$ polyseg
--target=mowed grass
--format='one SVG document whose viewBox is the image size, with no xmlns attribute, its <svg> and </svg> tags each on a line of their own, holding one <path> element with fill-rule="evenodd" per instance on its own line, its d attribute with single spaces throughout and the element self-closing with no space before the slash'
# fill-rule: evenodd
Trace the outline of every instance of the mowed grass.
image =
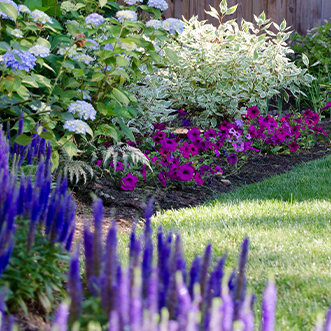
<svg viewBox="0 0 331 331">
<path fill-rule="evenodd" d="M 205 246 L 209 243 L 213 243 L 213 255 L 215 259 L 228 252 L 228 268 L 233 268 L 236 264 L 241 243 L 246 235 L 250 240 L 250 248 L 247 272 L 248 286 L 252 288 L 257 297 L 255 309 L 257 321 L 255 329 L 259 328 L 261 297 L 268 277 L 272 272 L 275 276 L 278 294 L 276 320 L 277 318 L 277 330 L 313 330 L 319 312 L 325 313 L 331 302 L 331 183 L 331 156 L 301 165 L 287 173 L 256 184 L 244 186 L 230 193 L 218 196 L 216 200 L 199 207 L 168 211 L 153 219 L 155 227 L 162 225 L 164 229 L 176 229 L 182 234 L 185 253 L 189 265 L 196 254 L 202 254 Z"/>
</svg>

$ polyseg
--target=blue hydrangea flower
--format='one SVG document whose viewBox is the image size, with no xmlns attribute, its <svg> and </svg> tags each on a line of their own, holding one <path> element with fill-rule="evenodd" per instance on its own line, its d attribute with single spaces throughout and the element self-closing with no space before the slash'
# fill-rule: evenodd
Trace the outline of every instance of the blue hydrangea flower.
<svg viewBox="0 0 331 331">
<path fill-rule="evenodd" d="M 37 9 L 36 9 L 29 15 L 33 18 L 34 22 L 38 22 L 44 24 L 48 23 L 53 24 L 53 20 L 45 13 L 44 12 Z"/>
<path fill-rule="evenodd" d="M 90 119 L 95 121 L 96 111 L 93 106 L 89 103 L 84 101 L 77 101 L 75 102 L 70 104 L 68 108 L 68 112 L 75 114 L 77 114 L 80 118 L 84 118 L 86 120 Z"/>
<path fill-rule="evenodd" d="M 35 45 L 29 49 L 29 52 L 34 55 L 37 56 L 44 58 L 50 55 L 50 49 L 42 45 L 38 44 L 36 45 Z"/>
<path fill-rule="evenodd" d="M 171 33 L 176 33 L 174 32 L 182 33 L 184 29 L 184 24 L 178 19 L 173 18 L 169 18 L 165 20 L 162 25 L 164 29 L 170 32 Z"/>
<path fill-rule="evenodd" d="M 6 52 L 3 56 L 1 63 L 5 65 L 5 67 L 10 67 L 11 69 L 18 70 L 23 70 L 27 72 L 29 72 L 35 66 L 37 59 L 36 57 L 29 52 L 20 50 L 14 50 L 12 51 Z M 22 61 L 18 61 L 15 57 L 14 54 L 18 55 L 18 56 L 21 60 Z"/>
<path fill-rule="evenodd" d="M 92 99 L 90 95 L 89 96 L 89 91 L 82 91 L 81 89 L 77 89 L 77 92 L 81 93 L 83 97 L 83 100 L 87 100 L 91 101 Z"/>
<path fill-rule="evenodd" d="M 134 5 L 138 3 L 138 2 L 142 3 L 144 1 L 142 0 L 124 0 L 126 4 L 130 5 Z"/>
<path fill-rule="evenodd" d="M 23 5 L 19 5 L 18 8 L 20 12 L 20 14 L 25 14 L 23 13 L 31 14 L 31 11 L 27 6 Z"/>
<path fill-rule="evenodd" d="M 104 47 L 104 50 L 114 50 L 114 48 L 112 44 L 110 42 L 108 45 L 107 43 Z"/>
<path fill-rule="evenodd" d="M 85 19 L 86 24 L 91 24 L 97 26 L 101 25 L 104 21 L 104 17 L 96 13 L 91 13 L 93 14 L 88 15 Z"/>
<path fill-rule="evenodd" d="M 155 29 L 159 29 L 162 28 L 162 21 L 156 20 L 148 20 L 150 21 L 146 22 L 146 26 L 147 28 L 151 27 Z"/>
<path fill-rule="evenodd" d="M 67 131 L 73 132 L 77 134 L 82 134 L 84 135 L 89 132 L 89 127 L 86 123 L 81 120 L 69 120 L 64 123 L 63 128 L 69 130 Z"/>
<path fill-rule="evenodd" d="M 0 2 L 5 3 L 11 4 L 17 11 L 18 16 L 19 14 L 19 8 L 15 2 L 11 0 L 0 0 Z M 0 15 L 2 19 L 9 19 L 13 21 L 13 19 L 1 11 L 0 10 Z"/>
<path fill-rule="evenodd" d="M 129 10 L 121 10 L 116 13 L 116 16 L 119 22 L 123 23 L 125 21 L 123 20 L 133 21 L 137 21 L 138 17 L 137 13 L 133 11 Z"/>
<path fill-rule="evenodd" d="M 24 36 L 22 31 L 19 29 L 14 29 L 11 31 L 11 35 L 12 35 L 18 38 L 23 38 L 23 36 Z"/>
<path fill-rule="evenodd" d="M 86 64 L 86 65 L 90 64 L 90 63 L 95 60 L 90 56 L 85 54 L 79 54 L 72 58 L 74 59 L 74 60 L 82 62 Z"/>
<path fill-rule="evenodd" d="M 86 42 L 92 43 L 94 45 L 85 45 L 86 48 L 90 50 L 97 50 L 99 46 L 99 45 L 95 40 L 91 39 L 86 39 Z"/>
<path fill-rule="evenodd" d="M 168 9 L 168 5 L 166 1 L 164 0 L 149 0 L 147 5 L 150 7 L 152 7 L 158 9 L 162 11 L 164 11 Z"/>
</svg>

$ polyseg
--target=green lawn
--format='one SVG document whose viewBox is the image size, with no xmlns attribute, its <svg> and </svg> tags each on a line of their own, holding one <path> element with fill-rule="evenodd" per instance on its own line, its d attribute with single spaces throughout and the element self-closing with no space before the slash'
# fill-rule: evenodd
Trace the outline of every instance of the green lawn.
<svg viewBox="0 0 331 331">
<path fill-rule="evenodd" d="M 256 315 L 259 320 L 261 296 L 269 274 L 274 272 L 278 291 L 277 312 L 277 330 L 312 330 L 319 312 L 325 313 L 331 302 L 331 277 L 330 273 L 331 253 L 331 157 L 326 157 L 320 160 L 301 165 L 288 173 L 263 182 L 243 187 L 231 193 L 220 195 L 217 200 L 199 207 L 183 209 L 176 211 L 168 211 L 153 219 L 155 227 L 161 225 L 166 229 L 178 229 L 182 235 L 186 257 L 190 264 L 196 253 L 201 254 L 207 243 L 212 242 L 214 258 L 218 257 L 225 252 L 229 252 L 228 265 L 229 269 L 235 265 L 241 242 L 247 234 L 250 240 L 249 264 L 247 272 L 248 284 L 257 295 Z"/>
</svg>

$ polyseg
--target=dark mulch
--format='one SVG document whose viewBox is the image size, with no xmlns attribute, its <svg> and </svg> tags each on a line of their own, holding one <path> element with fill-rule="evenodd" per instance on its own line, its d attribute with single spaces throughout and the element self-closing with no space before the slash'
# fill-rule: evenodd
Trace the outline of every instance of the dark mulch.
<svg viewBox="0 0 331 331">
<path fill-rule="evenodd" d="M 75 195 L 78 202 L 78 232 L 84 222 L 83 218 L 88 218 L 91 213 L 91 199 L 89 193 L 93 192 L 97 195 L 103 198 L 105 207 L 105 228 L 109 227 L 113 218 L 117 219 L 118 225 L 123 229 L 129 230 L 134 219 L 138 219 L 144 215 L 143 206 L 148 198 L 153 196 L 155 200 L 155 212 L 170 209 L 176 209 L 193 206 L 201 205 L 208 200 L 212 200 L 216 194 L 226 193 L 241 186 L 261 181 L 275 175 L 281 174 L 302 163 L 308 162 L 322 157 L 330 153 L 330 121 L 323 120 L 322 126 L 329 136 L 323 140 L 318 142 L 315 146 L 305 150 L 299 150 L 295 153 L 287 154 L 262 154 L 254 152 L 250 154 L 247 160 L 243 165 L 239 166 L 237 170 L 226 178 L 231 184 L 227 183 L 224 184 L 224 177 L 213 177 L 211 182 L 204 183 L 203 186 L 194 188 L 190 187 L 178 188 L 174 187 L 165 189 L 158 182 L 148 183 L 143 187 L 138 187 L 132 191 L 124 191 L 114 188 L 110 181 L 104 180 L 90 183 L 86 186 L 75 191 Z M 225 164 L 220 164 L 224 171 L 224 175 L 228 173 Z M 232 172 L 236 169 L 232 168 Z"/>
</svg>

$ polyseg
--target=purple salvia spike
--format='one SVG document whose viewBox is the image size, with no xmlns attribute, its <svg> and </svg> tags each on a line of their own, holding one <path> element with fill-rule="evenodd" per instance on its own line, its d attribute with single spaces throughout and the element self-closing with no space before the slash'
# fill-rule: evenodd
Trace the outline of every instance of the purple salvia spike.
<svg viewBox="0 0 331 331">
<path fill-rule="evenodd" d="M 23 118 L 23 112 L 21 112 L 19 116 L 20 116 L 18 123 L 18 130 L 17 135 L 21 135 L 23 132 L 23 123 L 24 125 L 23 120 L 22 116 Z"/>
<path fill-rule="evenodd" d="M 158 229 L 157 238 L 157 242 L 158 260 L 158 265 L 159 273 L 162 268 L 161 263 L 162 265 L 162 259 L 163 241 L 163 232 L 162 227 L 161 225 Z"/>
<path fill-rule="evenodd" d="M 43 138 L 40 139 L 40 140 L 38 152 L 38 160 L 42 160 L 40 159 L 45 156 L 46 142 L 47 141 Z"/>
<path fill-rule="evenodd" d="M 129 255 L 130 265 L 132 260 L 133 259 L 135 243 L 136 239 L 136 232 L 135 234 L 136 228 L 136 224 L 135 221 L 132 227 L 132 231 L 130 235 L 129 251 Z"/>
<path fill-rule="evenodd" d="M 141 271 L 138 267 L 133 270 L 133 283 L 131 295 L 130 314 L 130 331 L 141 331 L 142 323 L 142 291 L 141 284 L 142 282 Z"/>
<path fill-rule="evenodd" d="M 196 283 L 200 283 L 201 264 L 201 258 L 197 256 L 196 256 L 192 263 L 192 265 L 190 271 L 190 280 L 189 287 L 188 287 L 190 295 L 193 297 L 193 291 L 195 282 Z"/>
<path fill-rule="evenodd" d="M 208 328 L 204 330 L 213 331 L 222 331 L 223 308 L 222 302 L 220 298 L 214 298 L 212 301 L 210 317 L 210 320 Z"/>
<path fill-rule="evenodd" d="M 181 271 L 183 276 L 184 284 L 186 281 L 186 264 L 183 253 L 182 243 L 181 236 L 177 234 L 175 246 L 176 260 L 176 271 Z"/>
<path fill-rule="evenodd" d="M 168 331 L 178 331 L 179 329 L 179 323 L 176 321 L 170 320 L 168 324 Z"/>
<path fill-rule="evenodd" d="M 115 310 L 114 310 L 110 312 L 109 317 L 109 326 L 108 331 L 120 331 L 120 327 L 119 320 L 118 312 Z"/>
<path fill-rule="evenodd" d="M 5 330 L 8 331 L 13 331 L 15 330 L 14 325 L 15 327 L 15 319 L 14 315 L 9 315 L 7 319 L 6 328 Z"/>
<path fill-rule="evenodd" d="M 51 232 L 53 224 L 54 218 L 55 213 L 56 215 L 57 203 L 57 198 L 54 194 L 54 191 L 48 206 L 46 217 L 45 232 L 46 235 L 49 235 Z"/>
<path fill-rule="evenodd" d="M 69 318 L 71 323 L 77 321 L 80 316 L 81 312 L 82 298 L 82 286 L 80 277 L 79 258 L 79 247 L 77 247 L 76 251 L 72 257 L 70 262 L 70 266 L 69 270 L 67 288 L 68 294 L 71 300 L 69 312 L 71 313 Z"/>
<path fill-rule="evenodd" d="M 186 330 L 188 319 L 188 315 L 191 308 L 192 303 L 191 302 L 191 298 L 187 288 L 186 288 L 182 275 L 180 271 L 179 271 L 177 272 L 176 273 L 176 278 L 177 296 L 178 300 L 177 313 L 177 318 L 179 325 L 179 330 L 184 331 Z"/>
<path fill-rule="evenodd" d="M 221 286 L 224 275 L 224 268 L 227 257 L 226 255 L 223 255 L 218 262 L 214 269 L 215 277 L 214 279 L 215 281 L 213 288 L 212 287 L 213 293 L 213 297 L 220 297 L 221 295 Z"/>
<path fill-rule="evenodd" d="M 117 238 L 116 221 L 113 221 L 113 226 L 109 229 L 107 237 L 105 253 L 104 258 L 105 264 L 104 273 L 105 281 L 105 285 L 103 289 L 103 299 L 102 303 L 103 305 L 103 309 L 108 313 L 116 308 L 114 300 L 115 296 L 114 290 L 117 283 L 117 267 L 118 263 L 117 254 Z"/>
<path fill-rule="evenodd" d="M 74 228 L 70 233 L 69 235 L 66 243 L 65 248 L 68 252 L 70 252 L 72 244 L 74 233 Z"/>
<path fill-rule="evenodd" d="M 60 188 L 60 193 L 61 195 L 65 195 L 67 193 L 68 185 L 68 181 L 66 177 L 64 177 L 61 183 Z"/>
<path fill-rule="evenodd" d="M 143 298 L 147 298 L 148 285 L 148 281 L 151 275 L 152 270 L 153 256 L 153 245 L 152 238 L 150 234 L 146 234 L 147 238 L 145 235 L 145 245 L 143 255 L 142 267 L 143 285 Z"/>
<path fill-rule="evenodd" d="M 32 136 L 32 140 L 30 144 L 31 148 L 31 165 L 33 162 L 33 160 L 37 153 L 36 152 L 36 148 L 37 148 L 36 144 L 37 140 L 37 134 L 33 134 Z"/>
<path fill-rule="evenodd" d="M 158 272 L 157 268 L 153 268 L 152 271 L 151 275 L 148 282 L 147 304 L 147 308 L 149 313 L 149 330 L 155 330 L 156 328 L 155 317 L 157 316 L 158 312 Z"/>
<path fill-rule="evenodd" d="M 34 147 L 32 147 L 31 143 L 28 147 L 27 158 L 27 164 L 30 165 L 33 163 L 33 153 Z"/>
<path fill-rule="evenodd" d="M 94 276 L 94 272 L 93 251 L 93 246 L 94 244 L 93 239 L 93 235 L 90 230 L 86 227 L 84 229 L 84 239 L 85 259 L 85 264 L 86 276 L 89 286 L 91 292 L 95 291 L 94 290 L 92 284 L 92 277 Z"/>
<path fill-rule="evenodd" d="M 239 320 L 243 323 L 244 327 L 242 331 L 254 331 L 254 314 L 251 308 L 252 295 L 251 294 L 247 294 L 239 312 Z"/>
<path fill-rule="evenodd" d="M 67 331 L 68 327 L 69 307 L 69 305 L 65 303 L 61 303 L 58 307 L 55 317 L 54 322 L 52 327 L 52 331 Z"/>
<path fill-rule="evenodd" d="M 331 331 L 331 307 L 330 307 L 327 313 L 325 318 L 326 320 L 325 324 L 324 331 Z"/>
<path fill-rule="evenodd" d="M 46 158 L 45 161 L 46 165 L 49 165 L 51 159 L 51 155 L 52 151 L 50 141 L 48 141 L 47 148 Z"/>
<path fill-rule="evenodd" d="M 237 320 L 239 310 L 243 302 L 245 295 L 246 284 L 245 271 L 247 260 L 249 245 L 249 239 L 246 237 L 243 242 L 241 248 L 242 246 L 239 262 L 239 270 L 235 285 L 234 292 L 234 319 Z"/>
<path fill-rule="evenodd" d="M 44 159 L 42 158 L 39 163 L 38 166 L 36 173 L 35 182 L 35 187 L 41 187 L 43 183 L 44 177 L 44 172 L 45 166 Z"/>
<path fill-rule="evenodd" d="M 233 320 L 234 312 L 234 306 L 233 301 L 229 293 L 229 290 L 227 285 L 222 285 L 222 294 L 223 306 L 222 310 L 223 314 L 222 323 L 222 331 L 232 331 Z"/>
<path fill-rule="evenodd" d="M 200 280 L 200 284 L 201 294 L 204 299 L 206 295 L 207 287 L 208 283 L 207 282 L 208 272 L 210 264 L 212 251 L 212 247 L 210 243 L 206 248 L 205 251 L 202 262 L 201 275 Z"/>
<path fill-rule="evenodd" d="M 70 193 L 68 193 L 65 198 L 64 201 L 64 222 L 61 234 L 59 238 L 59 242 L 64 243 L 66 240 L 67 239 L 71 224 L 72 210 L 71 204 L 72 202 L 72 194 Z"/>
<path fill-rule="evenodd" d="M 33 196 L 33 197 L 30 220 L 29 229 L 27 240 L 27 247 L 28 251 L 31 249 L 34 243 L 35 235 L 37 226 L 39 219 L 39 189 L 35 188 Z"/>
<path fill-rule="evenodd" d="M 61 196 L 60 201 L 56 201 L 57 205 L 57 212 L 55 217 L 53 221 L 50 238 L 52 242 L 58 242 L 61 233 L 62 233 L 64 222 L 65 205 L 63 196 Z"/>
<path fill-rule="evenodd" d="M 127 269 L 123 269 L 122 271 L 119 290 L 119 299 L 118 297 L 119 305 L 119 310 L 121 325 L 121 330 L 123 329 L 124 330 L 129 328 L 129 324 L 130 320 L 129 316 L 130 304 L 130 284 L 129 273 Z"/>
<path fill-rule="evenodd" d="M 277 293 L 275 283 L 273 279 L 269 279 L 267 286 L 263 294 L 262 301 L 262 324 L 261 331 L 274 331 L 275 323 L 275 315 L 276 305 Z"/>
<path fill-rule="evenodd" d="M 6 137 L 8 144 L 8 152 L 10 155 L 11 150 L 10 152 L 11 147 L 10 144 L 11 139 L 10 132 L 10 121 L 8 121 L 7 124 Z M 1 128 L 2 130 L 2 125 Z"/>
<path fill-rule="evenodd" d="M 46 209 L 48 204 L 48 200 L 50 196 L 51 190 L 51 183 L 52 181 L 50 173 L 49 176 L 45 179 L 44 179 L 41 189 L 39 201 L 40 208 L 39 213 L 40 211 L 40 220 L 41 224 L 44 220 L 44 217 Z"/>
<path fill-rule="evenodd" d="M 94 233 L 93 252 L 94 274 L 97 277 L 99 277 L 101 272 L 101 268 L 102 250 L 103 252 L 102 245 L 102 231 L 103 209 L 103 203 L 102 199 L 96 199 L 93 205 L 94 227 Z"/>
<path fill-rule="evenodd" d="M 188 314 L 188 318 L 187 325 L 185 330 L 188 331 L 199 331 L 199 325 L 198 327 L 199 322 L 198 317 L 200 311 L 199 309 L 200 303 L 202 299 L 200 292 L 199 284 L 195 284 L 194 291 L 194 300 L 191 306 L 191 308 Z M 207 330 L 209 329 L 204 329 Z"/>
</svg>

